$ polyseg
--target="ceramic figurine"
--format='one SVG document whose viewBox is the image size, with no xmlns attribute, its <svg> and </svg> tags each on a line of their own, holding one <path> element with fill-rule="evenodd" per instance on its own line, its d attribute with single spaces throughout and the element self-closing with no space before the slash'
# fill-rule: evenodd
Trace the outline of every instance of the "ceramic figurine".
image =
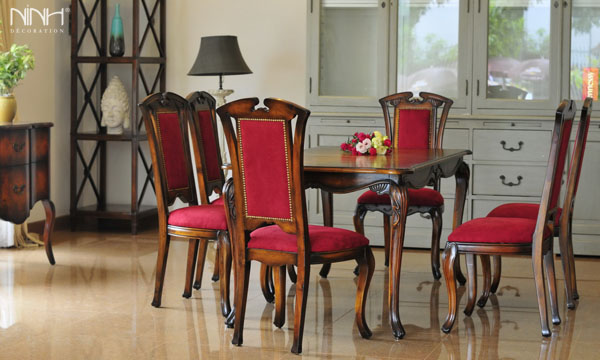
<svg viewBox="0 0 600 360">
<path fill-rule="evenodd" d="M 101 104 L 102 116 L 101 125 L 107 127 L 107 134 L 122 134 L 124 128 L 129 128 L 130 122 L 129 98 L 125 89 L 122 83 L 118 77 L 114 76 L 110 81 L 102 97 Z"/>
</svg>

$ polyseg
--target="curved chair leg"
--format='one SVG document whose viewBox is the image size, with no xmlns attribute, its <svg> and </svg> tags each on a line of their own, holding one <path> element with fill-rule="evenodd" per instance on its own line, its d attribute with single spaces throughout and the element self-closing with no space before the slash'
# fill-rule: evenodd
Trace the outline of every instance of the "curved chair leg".
<svg viewBox="0 0 600 360">
<path fill-rule="evenodd" d="M 215 282 L 219 280 L 220 273 L 219 272 L 221 268 L 221 267 L 220 263 L 222 259 L 221 252 L 221 242 L 217 241 L 215 253 L 215 259 L 213 273 L 211 280 Z"/>
<path fill-rule="evenodd" d="M 434 279 L 438 280 L 441 278 L 440 265 L 440 241 L 442 230 L 442 214 L 439 208 L 433 208 L 430 214 L 432 221 L 432 228 L 431 251 L 431 264 L 432 272 Z"/>
<path fill-rule="evenodd" d="M 383 224 L 384 234 L 384 249 L 385 257 L 384 264 L 386 267 L 389 266 L 389 254 L 390 250 L 391 232 L 390 216 L 386 214 L 383 214 L 384 226 Z M 364 235 L 364 231 L 360 234 Z M 363 218 L 364 220 L 364 215 Z M 438 262 L 439 264 L 439 259 Z"/>
<path fill-rule="evenodd" d="M 219 281 L 221 311 L 223 316 L 227 317 L 231 313 L 230 296 L 230 281 L 232 261 L 232 256 L 230 240 L 228 232 L 222 231 L 218 235 L 219 246 L 220 250 L 220 267 L 219 271 L 220 275 Z"/>
<path fill-rule="evenodd" d="M 472 313 L 475 305 L 477 293 L 477 264 L 476 259 L 474 254 L 466 254 L 467 280 L 467 288 L 468 300 L 464 312 L 469 317 Z"/>
<path fill-rule="evenodd" d="M 200 239 L 200 245 L 198 249 L 198 256 L 196 273 L 193 287 L 196 289 L 200 289 L 201 288 L 203 273 L 206 254 L 208 244 L 208 240 L 204 239 Z"/>
<path fill-rule="evenodd" d="M 320 191 L 322 200 L 323 210 L 323 220 L 324 226 L 328 226 L 333 227 L 333 194 L 322 189 Z M 323 278 L 327 278 L 331 268 L 331 263 L 326 263 L 322 265 L 319 275 Z"/>
<path fill-rule="evenodd" d="M 492 256 L 493 262 L 493 276 L 491 285 L 490 289 L 490 293 L 496 293 L 496 292 L 499 287 L 502 269 L 502 263 L 501 256 L 495 255 L 496 256 Z"/>
<path fill-rule="evenodd" d="M 569 217 L 567 236 L 568 241 L 569 255 L 570 270 L 572 289 L 573 299 L 578 301 L 579 297 L 577 286 L 574 254 L 573 248 L 572 237 L 572 213 Z"/>
<path fill-rule="evenodd" d="M 289 278 L 292 283 L 296 283 L 297 277 L 296 271 L 295 270 L 294 265 L 287 265 L 287 270 Z"/>
<path fill-rule="evenodd" d="M 490 256 L 488 255 L 481 255 L 480 257 L 482 265 L 483 283 L 483 289 L 482 294 L 477 303 L 479 307 L 483 308 L 487 302 L 490 295 L 491 281 L 491 277 Z"/>
<path fill-rule="evenodd" d="M 235 298 L 235 308 L 234 331 L 231 344 L 239 346 L 243 345 L 243 331 L 248 291 L 248 287 L 250 271 L 250 262 L 243 261 L 243 263 L 235 266 L 237 274 L 235 284 L 236 289 L 234 294 Z"/>
<path fill-rule="evenodd" d="M 194 269 L 196 264 L 200 239 L 189 239 L 186 272 L 184 291 L 182 296 L 185 298 L 189 298 L 191 296 L 193 279 L 194 275 Z"/>
<path fill-rule="evenodd" d="M 305 319 L 307 298 L 309 286 L 310 274 L 310 265 L 299 259 L 298 266 L 298 275 L 296 285 L 296 296 L 294 318 L 294 335 L 293 344 L 291 350 L 292 353 L 299 354 L 302 352 L 302 345 L 304 325 Z"/>
<path fill-rule="evenodd" d="M 557 295 L 556 281 L 555 277 L 554 256 L 552 245 L 549 250 L 544 255 L 544 262 L 546 273 L 547 286 L 549 291 L 550 297 L 550 302 L 552 318 L 552 323 L 556 325 L 560 324 L 561 320 L 559 314 Z"/>
<path fill-rule="evenodd" d="M 539 311 L 542 334 L 545 338 L 551 335 L 551 332 L 548 325 L 547 309 L 546 300 L 546 290 L 544 280 L 544 273 L 543 256 L 538 249 L 538 252 L 534 247 L 533 256 L 533 269 L 535 285 Z"/>
<path fill-rule="evenodd" d="M 170 236 L 163 231 L 162 230 L 159 236 L 159 243 L 157 259 L 156 274 L 154 294 L 152 306 L 156 307 L 160 307 L 165 274 L 167 262 L 168 252 L 170 241 Z"/>
<path fill-rule="evenodd" d="M 454 269 L 456 281 L 462 286 L 463 285 L 465 285 L 466 281 L 466 279 L 462 272 L 460 264 L 460 256 L 457 256 L 454 263 L 455 269 Z"/>
<path fill-rule="evenodd" d="M 286 266 L 280 266 L 273 268 L 274 283 L 275 301 L 275 317 L 273 322 L 276 327 L 280 328 L 284 325 L 285 321 L 286 297 Z"/>
<path fill-rule="evenodd" d="M 442 326 L 442 331 L 445 333 L 450 333 L 456 319 L 457 307 L 458 307 L 457 298 L 457 290 L 455 274 L 455 261 L 457 257 L 457 248 L 455 244 L 447 245 L 443 255 L 443 269 L 446 286 L 448 294 L 448 313 L 445 322 Z"/>
<path fill-rule="evenodd" d="M 265 264 L 261 264 L 260 271 L 260 284 L 263 295 L 265 299 L 268 303 L 273 303 L 275 298 L 274 297 L 274 289 L 272 277 L 272 268 Z"/>
<path fill-rule="evenodd" d="M 42 237 L 43 239 L 46 254 L 50 264 L 53 265 L 55 264 L 55 260 L 52 249 L 51 239 L 51 235 L 53 231 L 55 220 L 55 207 L 53 202 L 49 200 L 42 200 L 42 204 L 45 212 L 45 220 Z"/>
<path fill-rule="evenodd" d="M 572 244 L 569 244 L 570 240 L 568 237 L 568 230 L 561 228 L 559 234 L 559 245 L 560 249 L 562 266 L 565 280 L 566 302 L 568 309 L 574 309 L 576 306 L 574 302 L 575 298 L 573 290 L 573 283 L 572 281 L 574 277 L 572 270 L 574 267 L 572 263 L 574 259 L 573 260 L 572 248 Z"/>
<path fill-rule="evenodd" d="M 371 248 L 367 246 L 364 253 L 364 257 L 358 258 L 357 260 L 359 268 L 359 276 L 357 284 L 357 292 L 355 305 L 356 323 L 360 333 L 363 338 L 371 338 L 372 333 L 367 324 L 365 314 L 366 299 L 371 280 L 374 272 L 375 262 Z"/>
</svg>

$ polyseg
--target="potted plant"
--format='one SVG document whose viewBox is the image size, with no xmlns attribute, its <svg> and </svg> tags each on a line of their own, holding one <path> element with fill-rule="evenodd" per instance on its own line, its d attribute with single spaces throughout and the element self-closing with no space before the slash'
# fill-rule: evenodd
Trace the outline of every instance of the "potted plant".
<svg viewBox="0 0 600 360">
<path fill-rule="evenodd" d="M 27 45 L 19 45 L 13 44 L 8 51 L 0 53 L 0 125 L 11 123 L 16 113 L 16 101 L 12 92 L 17 83 L 25 77 L 27 71 L 34 68 L 34 57 L 32 52 Z"/>
</svg>

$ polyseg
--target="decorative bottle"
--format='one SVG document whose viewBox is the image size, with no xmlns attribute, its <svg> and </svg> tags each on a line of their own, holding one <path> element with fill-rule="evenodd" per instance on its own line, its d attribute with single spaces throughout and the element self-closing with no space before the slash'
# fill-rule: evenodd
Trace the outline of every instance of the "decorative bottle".
<svg viewBox="0 0 600 360">
<path fill-rule="evenodd" d="M 120 4 L 116 4 L 114 18 L 113 16 L 112 22 L 110 38 L 109 49 L 110 55 L 116 57 L 123 56 L 125 49 L 123 29 L 123 24 L 122 19 L 120 15 Z"/>
</svg>

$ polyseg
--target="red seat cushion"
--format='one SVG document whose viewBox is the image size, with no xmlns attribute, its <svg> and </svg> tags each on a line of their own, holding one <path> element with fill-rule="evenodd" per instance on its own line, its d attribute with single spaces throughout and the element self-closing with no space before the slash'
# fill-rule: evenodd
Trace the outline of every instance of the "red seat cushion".
<svg viewBox="0 0 600 360">
<path fill-rule="evenodd" d="M 226 220 L 224 206 L 220 205 L 196 205 L 177 209 L 171 212 L 168 218 L 168 225 L 200 229 L 221 230 L 227 230 Z"/>
<path fill-rule="evenodd" d="M 471 220 L 463 224 L 450 234 L 447 242 L 478 243 L 505 244 L 524 244 L 531 243 L 536 224 L 535 220 L 523 218 L 486 217 Z M 543 234 L 545 238 L 551 235 L 550 230 L 547 226 Z"/>
<path fill-rule="evenodd" d="M 353 231 L 337 228 L 313 225 L 309 225 L 308 228 L 312 252 L 330 252 L 355 248 L 365 246 L 369 244 L 369 240 L 365 237 Z M 271 250 L 297 253 L 297 240 L 296 235 L 286 233 L 276 225 L 273 225 L 260 228 L 252 232 L 248 244 L 248 248 Z"/>
<path fill-rule="evenodd" d="M 492 210 L 487 216 L 490 217 L 501 217 L 520 218 L 524 218 L 528 219 L 537 220 L 538 213 L 539 209 L 539 204 L 523 203 L 507 203 L 499 206 Z M 562 212 L 562 208 L 558 208 L 555 217 L 555 226 L 559 226 L 560 218 Z"/>
<path fill-rule="evenodd" d="M 444 198 L 439 192 L 429 188 L 414 189 L 408 188 L 408 206 L 442 206 L 444 203 Z M 391 200 L 388 194 L 379 195 L 375 192 L 370 190 L 360 196 L 357 201 L 360 204 L 372 204 L 391 205 Z"/>
<path fill-rule="evenodd" d="M 214 201 L 209 204 L 211 205 L 217 205 L 224 206 L 224 197 L 220 197 L 214 200 Z"/>
</svg>

